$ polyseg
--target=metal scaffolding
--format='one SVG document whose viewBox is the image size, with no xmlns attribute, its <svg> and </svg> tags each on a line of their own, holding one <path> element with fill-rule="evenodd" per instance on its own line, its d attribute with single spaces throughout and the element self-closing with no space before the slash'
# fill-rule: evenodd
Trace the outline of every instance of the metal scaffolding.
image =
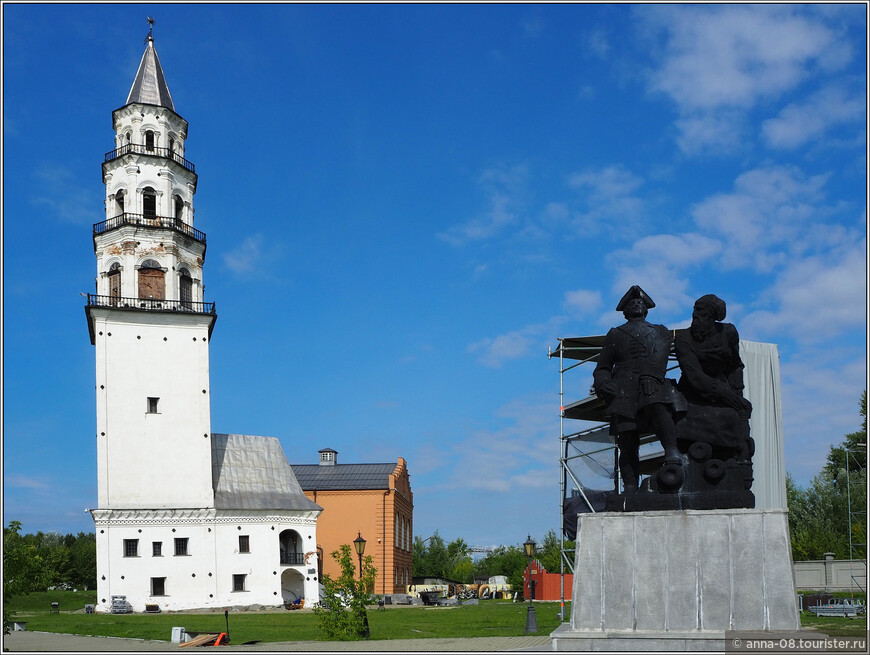
<svg viewBox="0 0 870 655">
<path fill-rule="evenodd" d="M 844 448 L 846 459 L 847 499 L 848 513 L 850 574 L 852 586 L 857 586 L 860 591 L 866 592 L 866 530 L 867 526 L 866 501 L 866 467 L 867 459 L 866 444 L 855 444 L 852 450 L 848 447 Z M 854 565 L 854 560 L 865 561 L 864 576 L 856 575 Z M 853 461 L 857 466 L 857 472 L 864 475 L 849 474 Z M 860 492 L 864 493 L 863 499 Z"/>
</svg>

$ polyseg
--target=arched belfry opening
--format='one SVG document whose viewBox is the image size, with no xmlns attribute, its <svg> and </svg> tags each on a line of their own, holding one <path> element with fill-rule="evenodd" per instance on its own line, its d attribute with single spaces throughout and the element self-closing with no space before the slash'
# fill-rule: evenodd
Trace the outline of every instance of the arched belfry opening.
<svg viewBox="0 0 870 655">
<path fill-rule="evenodd" d="M 140 299 L 165 299 L 165 275 L 163 270 L 159 263 L 152 259 L 147 259 L 141 265 L 138 272 L 138 294 Z"/>
</svg>

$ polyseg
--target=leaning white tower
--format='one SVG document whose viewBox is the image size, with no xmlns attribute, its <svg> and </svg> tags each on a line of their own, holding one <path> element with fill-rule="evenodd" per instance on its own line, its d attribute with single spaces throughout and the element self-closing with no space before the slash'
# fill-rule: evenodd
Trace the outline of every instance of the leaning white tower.
<svg viewBox="0 0 870 655">
<path fill-rule="evenodd" d="M 146 48 L 125 104 L 112 113 L 115 144 L 102 163 L 106 217 L 92 229 L 97 266 L 96 293 L 88 295 L 86 310 L 90 338 L 96 352 L 96 395 L 98 508 L 92 509 L 97 541 L 98 613 L 119 607 L 122 595 L 136 612 L 250 604 L 275 605 L 319 598 L 316 570 L 315 525 L 321 508 L 304 496 L 276 438 L 210 433 L 209 342 L 216 319 L 215 304 L 204 301 L 202 280 L 207 236 L 195 228 L 193 202 L 197 181 L 194 165 L 185 158 L 188 123 L 177 113 L 149 31 Z"/>
<path fill-rule="evenodd" d="M 184 157 L 188 123 L 176 112 L 150 33 L 146 48 L 125 105 L 112 113 L 116 147 L 106 154 L 102 168 L 106 194 L 106 220 L 94 226 L 93 237 L 98 270 L 95 295 L 89 296 L 87 312 L 91 341 L 96 347 L 98 450 L 98 492 L 100 508 L 171 507 L 213 507 L 210 458 L 209 340 L 216 318 L 214 303 L 204 303 L 202 278 L 206 247 L 206 235 L 193 227 L 193 202 L 197 181 L 193 165 Z"/>
</svg>

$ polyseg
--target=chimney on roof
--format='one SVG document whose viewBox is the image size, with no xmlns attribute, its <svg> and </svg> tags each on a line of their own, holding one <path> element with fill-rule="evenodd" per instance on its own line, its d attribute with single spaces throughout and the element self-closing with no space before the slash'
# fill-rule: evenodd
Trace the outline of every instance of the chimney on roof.
<svg viewBox="0 0 870 655">
<path fill-rule="evenodd" d="M 320 458 L 319 459 L 319 466 L 334 466 L 337 462 L 337 456 L 338 452 L 335 450 L 330 448 L 326 448 L 319 451 Z"/>
</svg>

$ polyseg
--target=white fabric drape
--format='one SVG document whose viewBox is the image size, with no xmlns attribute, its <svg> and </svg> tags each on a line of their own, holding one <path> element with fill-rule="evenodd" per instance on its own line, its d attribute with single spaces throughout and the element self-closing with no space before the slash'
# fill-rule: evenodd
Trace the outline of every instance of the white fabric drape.
<svg viewBox="0 0 870 655">
<path fill-rule="evenodd" d="M 753 491 L 758 509 L 787 510 L 785 480 L 784 441 L 782 421 L 781 388 L 778 348 L 776 344 L 755 342 L 740 340 L 740 355 L 744 365 L 744 395 L 752 404 L 753 408 L 750 423 L 750 433 L 755 442 L 755 454 L 753 458 Z"/>
</svg>

